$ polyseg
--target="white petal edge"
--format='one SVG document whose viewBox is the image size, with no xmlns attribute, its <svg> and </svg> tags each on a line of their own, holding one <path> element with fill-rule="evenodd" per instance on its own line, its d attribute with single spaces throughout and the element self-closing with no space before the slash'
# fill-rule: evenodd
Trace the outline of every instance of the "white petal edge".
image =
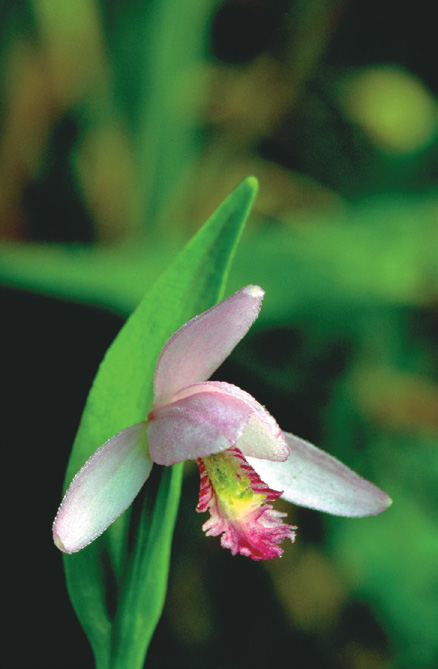
<svg viewBox="0 0 438 669">
<path fill-rule="evenodd" d="M 126 428 L 110 439 L 93 454 L 77 474 L 70 485 L 59 509 L 53 525 L 53 539 L 58 548 L 67 553 L 73 553 L 83 548 L 99 536 L 130 505 L 149 476 L 153 464 L 148 453 L 146 422 Z"/>
<path fill-rule="evenodd" d="M 259 314 L 264 292 L 260 287 L 251 285 L 240 290 L 208 310 L 188 321 L 172 335 L 162 350 L 157 363 L 154 379 L 154 406 L 159 407 L 169 402 L 171 397 L 181 388 L 207 380 L 226 358 L 245 335 Z"/>
<path fill-rule="evenodd" d="M 291 434 L 282 432 L 291 450 L 289 458 L 284 462 L 280 463 L 252 458 L 247 460 L 266 484 L 275 490 L 283 491 L 281 497 L 289 502 L 335 515 L 351 517 L 361 517 L 380 513 L 392 503 L 390 497 L 376 486 L 358 475 L 338 460 L 310 443 Z"/>
</svg>

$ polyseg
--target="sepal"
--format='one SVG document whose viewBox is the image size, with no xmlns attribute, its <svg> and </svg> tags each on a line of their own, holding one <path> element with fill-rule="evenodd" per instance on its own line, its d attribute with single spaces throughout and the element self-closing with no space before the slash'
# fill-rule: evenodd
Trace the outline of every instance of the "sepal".
<svg viewBox="0 0 438 669">
<path fill-rule="evenodd" d="M 67 553 L 74 553 L 83 548 L 96 538 L 130 505 L 149 476 L 153 463 L 148 453 L 146 423 L 142 422 L 123 430 L 109 440 L 94 453 L 75 476 L 60 506 L 53 525 L 53 539 L 58 548 Z"/>
</svg>

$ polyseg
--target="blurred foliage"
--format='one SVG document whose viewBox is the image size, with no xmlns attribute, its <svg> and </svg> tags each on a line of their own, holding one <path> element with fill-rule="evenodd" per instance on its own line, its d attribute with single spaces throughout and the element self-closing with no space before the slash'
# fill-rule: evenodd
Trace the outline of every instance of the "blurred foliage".
<svg viewBox="0 0 438 669">
<path fill-rule="evenodd" d="M 438 664 L 436 633 L 438 540 L 436 536 L 438 283 L 437 244 L 437 94 L 434 13 L 426 0 L 404 7 L 394 1 L 359 3 L 352 0 L 127 0 L 3 0 L 0 4 L 0 272 L 6 341 L 3 349 L 8 388 L 18 384 L 28 414 L 39 428 L 56 471 L 39 473 L 60 482 L 73 435 L 64 427 L 78 420 L 93 372 L 113 333 L 189 237 L 241 179 L 253 173 L 260 181 L 260 194 L 230 277 L 229 291 L 258 281 L 268 292 L 259 321 L 217 377 L 238 384 L 264 402 L 284 428 L 315 441 L 387 490 L 395 500 L 391 509 L 379 517 L 360 520 L 332 519 L 299 508 L 291 513 L 300 530 L 297 543 L 286 550 L 283 559 L 259 566 L 225 554 L 212 539 L 203 538 L 195 508 L 198 482 L 197 471 L 186 468 L 182 506 L 175 538 L 168 601 L 147 660 L 148 667 L 265 667 L 290 656 L 290 664 L 347 669 L 430 668 Z M 81 636 L 68 616 L 68 603 L 56 599 L 64 614 L 50 619 L 56 635 L 34 618 L 26 626 L 35 643 L 30 661 L 25 647 L 14 645 L 9 666 L 58 667 L 87 666 L 87 656 L 66 658 L 62 648 Z M 53 590 L 64 592 L 48 533 L 37 537 L 36 572 L 59 580 Z M 45 414 L 47 398 L 58 407 L 62 458 Z M 59 490 L 46 481 L 52 495 L 41 511 L 41 534 L 49 527 Z M 46 594 L 33 580 L 25 581 L 28 612 Z M 24 431 L 17 445 L 17 425 L 27 430 L 17 407 L 9 438 L 19 447 L 35 437 Z M 31 479 L 23 502 L 40 499 L 42 489 Z M 40 393 L 38 383 L 47 376 L 54 385 Z"/>
</svg>

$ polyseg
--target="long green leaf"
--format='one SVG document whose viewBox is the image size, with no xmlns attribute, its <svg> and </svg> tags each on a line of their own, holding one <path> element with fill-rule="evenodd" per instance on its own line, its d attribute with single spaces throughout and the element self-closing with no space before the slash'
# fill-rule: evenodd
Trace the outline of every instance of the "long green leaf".
<svg viewBox="0 0 438 669">
<path fill-rule="evenodd" d="M 152 382 L 155 365 L 161 349 L 171 334 L 190 318 L 210 307 L 221 298 L 228 270 L 257 189 L 257 181 L 249 177 L 229 196 L 151 289 L 124 326 L 104 357 L 89 394 L 67 470 L 65 485 L 97 448 L 118 431 L 145 418 L 152 405 Z M 127 667 L 134 669 L 142 664 L 147 647 L 159 618 L 164 600 L 172 535 L 179 499 L 182 468 L 178 466 L 167 469 L 156 467 L 133 509 L 126 512 L 97 540 L 77 554 L 65 556 L 65 568 L 69 592 L 73 605 L 92 646 L 99 667 Z"/>
</svg>

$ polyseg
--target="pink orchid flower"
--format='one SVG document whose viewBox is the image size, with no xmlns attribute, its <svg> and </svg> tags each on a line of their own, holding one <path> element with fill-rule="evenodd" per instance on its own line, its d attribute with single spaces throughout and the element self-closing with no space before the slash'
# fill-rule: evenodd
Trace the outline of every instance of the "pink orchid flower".
<svg viewBox="0 0 438 669">
<path fill-rule="evenodd" d="M 97 450 L 73 479 L 56 516 L 53 527 L 54 542 L 63 552 L 72 553 L 83 548 L 101 534 L 132 502 L 149 476 L 154 463 L 167 466 L 187 460 L 197 460 L 201 477 L 198 512 L 210 511 L 210 518 L 202 525 L 207 535 L 221 535 L 222 546 L 256 560 L 276 557 L 282 554 L 281 542 L 286 538 L 294 541 L 296 528 L 282 522 L 284 514 L 274 510 L 271 503 L 279 497 L 296 504 L 342 516 L 358 517 L 380 513 L 391 503 L 390 498 L 373 484 L 365 480 L 331 456 L 309 443 L 280 429 L 273 417 L 250 395 L 234 385 L 208 380 L 247 332 L 258 315 L 265 291 L 256 286 L 248 286 L 186 323 L 168 340 L 159 357 L 154 377 L 154 403 L 146 421 L 122 430 Z"/>
</svg>

